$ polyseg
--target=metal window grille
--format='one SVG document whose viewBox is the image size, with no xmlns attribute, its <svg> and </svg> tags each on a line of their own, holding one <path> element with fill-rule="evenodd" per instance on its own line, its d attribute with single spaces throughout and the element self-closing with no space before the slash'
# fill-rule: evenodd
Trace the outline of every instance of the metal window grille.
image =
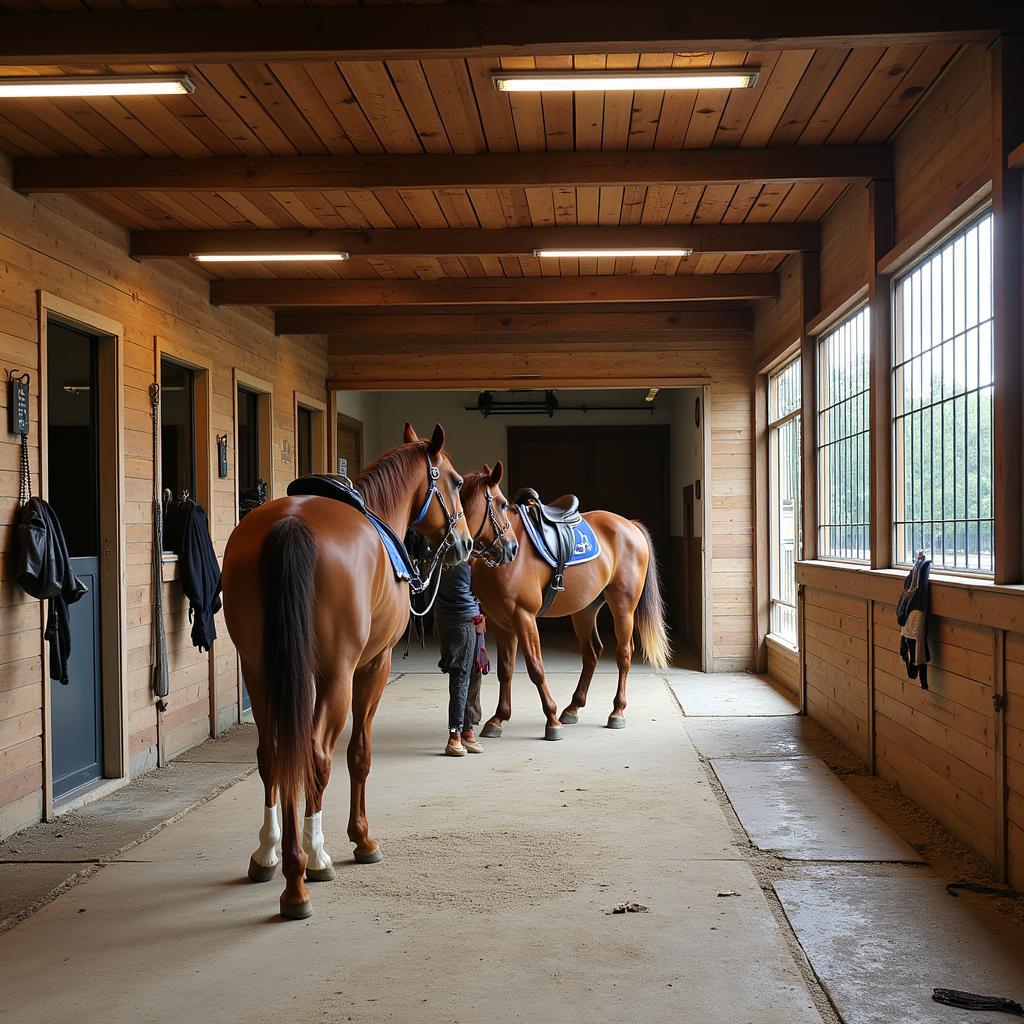
<svg viewBox="0 0 1024 1024">
<path fill-rule="evenodd" d="M 770 632 L 794 645 L 797 641 L 795 563 L 801 556 L 800 515 L 800 434 L 801 374 L 800 361 L 798 357 L 770 375 L 768 383 L 770 566 Z"/>
<path fill-rule="evenodd" d="M 818 349 L 819 428 L 818 433 L 818 549 L 820 557 L 865 562 L 870 560 L 869 377 L 869 310 L 865 306 L 820 339 Z"/>
<path fill-rule="evenodd" d="M 911 564 L 920 549 L 930 553 L 936 567 L 982 574 L 993 572 L 993 354 L 992 215 L 988 213 L 975 219 L 896 282 L 893 299 L 894 369 L 894 551 L 897 564 Z"/>
</svg>

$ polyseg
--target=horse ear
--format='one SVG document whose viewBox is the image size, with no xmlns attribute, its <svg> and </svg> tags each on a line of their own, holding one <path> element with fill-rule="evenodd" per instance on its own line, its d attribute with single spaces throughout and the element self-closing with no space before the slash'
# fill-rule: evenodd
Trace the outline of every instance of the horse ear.
<svg viewBox="0 0 1024 1024">
<path fill-rule="evenodd" d="M 419 439 L 415 431 L 410 422 L 405 422 L 404 435 L 404 442 L 408 444 L 417 442 Z"/>
<path fill-rule="evenodd" d="M 483 468 L 483 472 L 485 477 L 489 478 L 491 473 L 491 469 L 488 463 L 484 463 Z"/>
<path fill-rule="evenodd" d="M 428 452 L 432 455 L 437 455 L 443 447 L 445 442 L 445 434 L 444 429 L 440 424 L 436 424 L 430 441 L 428 445 Z"/>
<path fill-rule="evenodd" d="M 493 471 L 490 472 L 490 484 L 493 486 L 497 486 L 503 477 L 504 469 L 502 461 L 498 460 L 495 465 Z"/>
</svg>

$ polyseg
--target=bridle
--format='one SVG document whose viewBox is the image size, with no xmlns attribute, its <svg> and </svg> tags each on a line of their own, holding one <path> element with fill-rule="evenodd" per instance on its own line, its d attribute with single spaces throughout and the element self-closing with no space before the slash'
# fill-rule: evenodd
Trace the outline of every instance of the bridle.
<svg viewBox="0 0 1024 1024">
<path fill-rule="evenodd" d="M 473 549 L 470 557 L 480 558 L 488 567 L 496 567 L 503 563 L 498 550 L 498 546 L 507 532 L 511 529 L 511 523 L 506 514 L 506 520 L 503 526 L 498 523 L 494 507 L 494 499 L 485 480 L 483 486 L 486 505 L 480 526 L 473 536 Z M 489 522 L 492 528 L 493 537 L 490 543 L 485 547 L 479 547 L 481 535 Z"/>
<path fill-rule="evenodd" d="M 419 581 L 410 581 L 411 595 L 417 595 L 427 590 L 435 574 L 434 590 L 428 605 L 421 611 L 417 610 L 410 601 L 410 610 L 413 615 L 422 617 L 429 613 L 435 602 L 439 588 L 441 574 L 438 570 L 447 551 L 455 542 L 456 527 L 464 517 L 464 510 L 453 514 L 449 509 L 437 484 L 441 471 L 431 463 L 429 454 L 424 447 L 423 454 L 426 462 L 428 486 L 424 502 L 418 514 L 411 524 L 413 526 L 419 525 L 427 515 L 432 501 L 436 498 L 447 521 L 447 530 L 445 536 L 435 551 L 427 571 Z"/>
</svg>

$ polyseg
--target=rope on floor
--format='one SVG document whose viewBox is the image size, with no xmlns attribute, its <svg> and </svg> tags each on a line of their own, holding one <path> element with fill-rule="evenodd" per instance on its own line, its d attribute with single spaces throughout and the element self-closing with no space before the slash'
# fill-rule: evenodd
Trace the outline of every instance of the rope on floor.
<svg viewBox="0 0 1024 1024">
<path fill-rule="evenodd" d="M 1001 1012 L 1024 1017 L 1024 1007 L 1019 1003 L 1007 998 L 992 996 L 984 996 L 953 989 L 935 988 L 932 997 L 933 1001 L 947 1005 L 968 1010 Z"/>
</svg>

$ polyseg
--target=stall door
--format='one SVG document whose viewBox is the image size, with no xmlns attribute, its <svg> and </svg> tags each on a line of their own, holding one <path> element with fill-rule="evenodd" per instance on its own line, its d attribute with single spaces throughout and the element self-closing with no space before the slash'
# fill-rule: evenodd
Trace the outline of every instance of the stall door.
<svg viewBox="0 0 1024 1024">
<path fill-rule="evenodd" d="M 103 777 L 103 725 L 101 657 L 98 402 L 98 339 L 52 321 L 47 327 L 48 500 L 61 523 L 74 570 L 88 588 L 88 594 L 70 607 L 72 651 L 67 685 L 51 680 L 51 739 L 54 800 L 65 798 L 72 792 Z"/>
</svg>

